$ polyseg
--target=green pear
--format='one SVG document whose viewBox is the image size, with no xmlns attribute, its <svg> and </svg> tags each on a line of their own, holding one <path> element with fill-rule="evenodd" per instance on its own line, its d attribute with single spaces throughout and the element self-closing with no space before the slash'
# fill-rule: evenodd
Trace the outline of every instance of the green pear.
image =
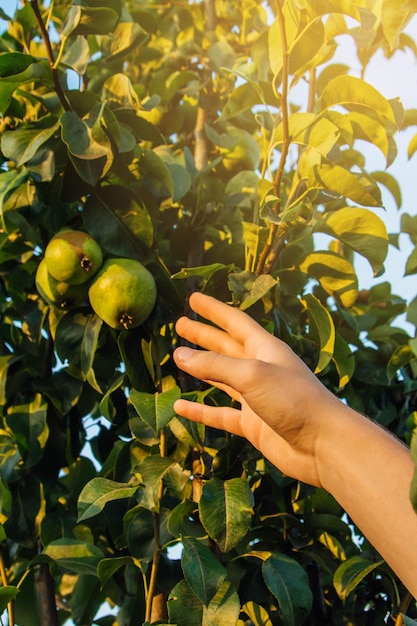
<svg viewBox="0 0 417 626">
<path fill-rule="evenodd" d="M 91 306 L 97 315 L 112 328 L 129 330 L 143 323 L 153 310 L 156 300 L 157 293 L 155 281 L 152 275 L 139 261 L 125 258 L 110 258 L 105 262 L 92 282 L 88 293 Z"/>
<path fill-rule="evenodd" d="M 45 250 L 45 259 L 48 271 L 56 280 L 75 285 L 81 284 L 92 278 L 100 268 L 103 260 L 103 254 L 101 248 L 94 238 L 85 232 L 74 230 L 67 230 L 59 233 L 50 241 Z"/>
<path fill-rule="evenodd" d="M 47 265 L 45 259 L 42 259 L 38 266 L 35 277 L 35 283 L 39 294 L 48 304 L 57 308 L 65 310 L 86 303 L 88 299 L 88 287 L 86 284 L 74 285 L 61 281 L 57 281 L 48 271 Z"/>
</svg>

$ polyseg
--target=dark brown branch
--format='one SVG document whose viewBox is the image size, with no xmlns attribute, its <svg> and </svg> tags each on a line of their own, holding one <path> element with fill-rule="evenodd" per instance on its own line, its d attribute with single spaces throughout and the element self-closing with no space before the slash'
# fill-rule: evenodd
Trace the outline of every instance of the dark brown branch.
<svg viewBox="0 0 417 626">
<path fill-rule="evenodd" d="M 38 566 L 38 571 L 36 579 L 36 583 L 38 592 L 39 603 L 40 623 L 50 626 L 59 626 L 59 622 L 55 599 L 55 595 L 54 582 L 50 572 L 48 563 L 43 563 Z"/>
</svg>

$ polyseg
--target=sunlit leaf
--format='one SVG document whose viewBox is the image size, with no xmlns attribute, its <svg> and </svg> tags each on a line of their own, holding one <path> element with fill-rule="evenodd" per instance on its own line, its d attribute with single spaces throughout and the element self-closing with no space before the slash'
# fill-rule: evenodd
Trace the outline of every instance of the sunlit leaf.
<svg viewBox="0 0 417 626">
<path fill-rule="evenodd" d="M 243 605 L 241 610 L 250 618 L 254 626 L 273 626 L 272 622 L 267 611 L 263 606 L 256 603 L 252 601 L 248 601 Z"/>
<path fill-rule="evenodd" d="M 314 252 L 308 255 L 303 260 L 300 264 L 300 270 L 306 273 L 311 277 L 316 279 L 328 294 L 337 298 L 346 307 L 351 307 L 356 300 L 358 289 L 358 279 L 352 264 L 345 258 L 335 253 L 328 251 L 322 252 Z"/>
<path fill-rule="evenodd" d="M 398 209 L 400 209 L 402 205 L 402 195 L 400 186 L 398 182 L 392 175 L 385 171 L 373 171 L 372 176 L 377 182 L 385 186 L 391 194 L 395 202 Z"/>
<path fill-rule="evenodd" d="M 54 561 L 62 567 L 73 573 L 96 575 L 96 570 L 98 563 L 102 560 L 104 556 L 102 551 L 94 545 L 76 539 L 68 538 L 63 538 L 51 542 L 46 546 L 41 554 L 47 556 L 50 560 Z"/>
<path fill-rule="evenodd" d="M 325 213 L 321 219 L 317 222 L 314 228 L 315 232 L 323 232 L 338 239 L 363 256 L 367 258 L 373 269 L 375 274 L 379 272 L 382 267 L 388 251 L 388 236 L 384 222 L 374 213 L 366 209 L 354 207 L 346 207 L 336 211 Z"/>
<path fill-rule="evenodd" d="M 378 112 L 395 125 L 396 121 L 392 107 L 388 100 L 373 86 L 358 78 L 351 76 L 338 76 L 331 80 L 325 87 L 322 93 L 320 103 L 322 109 L 326 109 L 337 105 L 341 105 L 347 108 L 354 106 L 358 106 Z"/>
<path fill-rule="evenodd" d="M 360 556 L 355 556 L 349 558 L 338 567 L 334 575 L 334 585 L 337 593 L 341 600 L 345 600 L 349 595 L 366 576 L 376 570 L 379 566 L 383 564 L 382 560 L 372 562 Z"/>
<path fill-rule="evenodd" d="M 103 477 L 96 477 L 89 481 L 85 486 L 81 492 L 78 499 L 78 522 L 85 520 L 98 514 L 102 511 L 107 503 L 116 500 L 128 498 L 134 495 L 138 489 L 137 485 L 132 486 L 124 483 L 120 483 Z"/>
<path fill-rule="evenodd" d="M 202 626 L 216 626 L 219 624 L 236 624 L 240 611 L 240 600 L 235 588 L 229 581 L 223 581 L 208 605 L 204 606 L 203 613 Z"/>
</svg>

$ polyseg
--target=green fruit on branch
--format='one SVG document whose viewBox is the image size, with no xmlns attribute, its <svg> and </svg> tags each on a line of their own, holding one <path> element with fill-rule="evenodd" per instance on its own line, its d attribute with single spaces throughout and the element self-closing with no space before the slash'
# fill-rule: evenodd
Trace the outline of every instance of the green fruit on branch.
<svg viewBox="0 0 417 626">
<path fill-rule="evenodd" d="M 260 158 L 260 149 L 256 140 L 249 132 L 235 128 L 231 128 L 227 133 L 237 140 L 231 149 L 221 149 L 224 154 L 223 164 L 226 170 L 231 173 L 236 173 L 242 170 L 256 170 L 259 164 Z"/>
<path fill-rule="evenodd" d="M 81 231 L 71 230 L 67 230 L 59 233 L 50 241 L 45 250 L 45 259 L 48 271 L 56 280 L 75 285 L 82 284 L 94 276 L 102 264 L 103 258 L 102 250 L 96 240 L 86 233 Z"/>
<path fill-rule="evenodd" d="M 47 265 L 45 259 L 41 259 L 35 277 L 35 282 L 38 292 L 43 299 L 50 305 L 60 309 L 65 310 L 78 306 L 88 301 L 88 287 L 86 284 L 74 285 L 61 281 L 57 281 L 48 271 Z"/>
<path fill-rule="evenodd" d="M 105 262 L 90 286 L 89 291 L 90 304 L 97 315 L 112 328 L 129 330 L 141 324 L 147 319 L 155 305 L 157 292 L 153 276 L 139 261 L 125 258 L 110 258 Z"/>
</svg>

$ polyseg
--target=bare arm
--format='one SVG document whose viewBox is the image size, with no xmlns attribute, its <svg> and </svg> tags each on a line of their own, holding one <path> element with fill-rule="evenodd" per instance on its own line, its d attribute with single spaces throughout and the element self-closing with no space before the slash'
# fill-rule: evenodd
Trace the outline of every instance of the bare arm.
<svg viewBox="0 0 417 626">
<path fill-rule="evenodd" d="M 413 465 L 408 449 L 381 428 L 345 405 L 329 392 L 287 345 L 271 335 L 244 313 L 203 294 L 195 293 L 189 298 L 192 309 L 217 327 L 181 317 L 177 324 L 178 334 L 206 351 L 178 348 L 174 355 L 177 365 L 185 371 L 222 389 L 241 404 L 241 408 L 211 407 L 179 399 L 175 406 L 177 412 L 187 418 L 245 437 L 285 474 L 313 485 L 323 487 L 334 496 L 413 594 L 417 597 L 417 518 L 408 499 Z"/>
</svg>

